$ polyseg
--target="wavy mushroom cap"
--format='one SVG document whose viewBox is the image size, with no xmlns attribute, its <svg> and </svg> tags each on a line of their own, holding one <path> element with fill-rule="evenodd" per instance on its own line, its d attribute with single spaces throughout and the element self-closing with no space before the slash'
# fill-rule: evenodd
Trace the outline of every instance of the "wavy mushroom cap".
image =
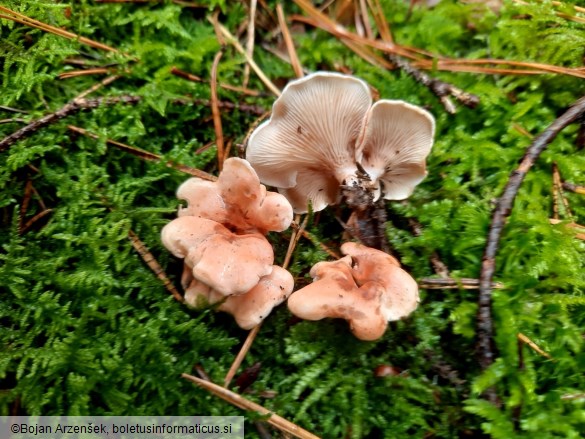
<svg viewBox="0 0 585 439">
<path fill-rule="evenodd" d="M 243 329 L 249 330 L 261 323 L 270 313 L 274 307 L 278 306 L 288 298 L 292 291 L 294 286 L 294 280 L 291 274 L 283 268 L 278 266 L 273 266 L 273 270 L 269 275 L 262 277 L 257 285 L 245 294 L 236 296 L 230 296 L 219 306 L 218 310 L 227 312 L 233 315 L 238 325 Z"/>
<path fill-rule="evenodd" d="M 368 112 L 356 151 L 356 159 L 362 166 L 374 182 L 380 186 L 383 198 L 390 200 L 402 200 L 411 195 L 416 185 L 424 179 L 427 173 L 425 162 L 433 144 L 435 125 L 433 115 L 421 108 L 402 101 L 380 100 L 374 104 Z"/>
<path fill-rule="evenodd" d="M 194 279 L 207 285 L 216 291 L 226 296 L 242 294 L 248 291 L 258 284 L 260 278 L 271 273 L 274 256 L 271 245 L 261 233 L 252 233 L 240 235 L 235 234 L 219 223 L 203 218 L 191 216 L 184 216 L 176 219 L 164 227 L 161 234 L 163 243 L 167 249 L 177 257 L 185 259 L 185 265 L 190 268 Z"/>
<path fill-rule="evenodd" d="M 402 269 L 395 258 L 381 251 L 357 243 L 349 242 L 341 246 L 342 253 L 352 258 L 352 273 L 357 285 L 361 286 L 372 281 L 384 287 L 384 293 L 382 297 L 382 312 L 388 321 L 395 321 L 410 315 L 417 307 L 420 300 L 417 283 L 406 271 Z"/>
<path fill-rule="evenodd" d="M 282 231 L 288 228 L 293 218 L 293 208 L 284 195 L 273 192 L 268 192 L 249 163 L 245 160 L 237 158 L 229 158 L 224 163 L 224 167 L 216 182 L 211 182 L 196 178 L 189 179 L 180 186 L 177 192 L 177 197 L 188 202 L 187 207 L 179 209 L 179 216 L 195 216 L 213 220 L 239 232 L 259 232 L 265 234 L 269 231 Z"/>
<path fill-rule="evenodd" d="M 397 320 L 406 316 L 416 309 L 419 300 L 417 284 L 411 276 L 400 268 L 395 258 L 383 252 L 356 243 L 344 243 L 340 249 L 346 256 L 337 261 L 317 263 L 310 272 L 314 282 L 292 294 L 288 301 L 288 307 L 293 314 L 306 320 L 318 320 L 328 317 L 345 319 L 349 322 L 352 333 L 358 338 L 364 340 L 374 340 L 383 336 L 389 321 Z"/>
<path fill-rule="evenodd" d="M 314 211 L 322 210 L 329 204 L 335 204 L 339 197 L 339 185 L 355 177 L 355 144 L 361 130 L 363 119 L 372 101 L 368 85 L 361 80 L 350 76 L 326 72 L 318 72 L 289 83 L 274 104 L 271 118 L 255 130 L 249 140 L 245 157 L 252 165 L 263 183 L 274 186 L 286 194 L 296 213 L 306 213 L 309 201 Z"/>
<path fill-rule="evenodd" d="M 290 311 L 298 317 L 308 320 L 320 320 L 324 318 L 342 318 L 349 322 L 352 333 L 361 340 L 374 340 L 380 338 L 385 332 L 387 325 L 387 321 L 381 310 L 381 298 L 383 291 L 382 286 L 371 283 L 360 288 L 353 279 L 350 258 L 346 257 L 334 262 L 319 262 L 311 269 L 311 276 L 315 279 L 312 283 L 293 293 L 287 302 Z"/>
</svg>

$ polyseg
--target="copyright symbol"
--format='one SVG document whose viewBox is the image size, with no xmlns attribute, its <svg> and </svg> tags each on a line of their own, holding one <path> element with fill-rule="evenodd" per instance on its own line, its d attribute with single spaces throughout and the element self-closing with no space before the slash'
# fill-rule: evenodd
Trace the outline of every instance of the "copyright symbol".
<svg viewBox="0 0 585 439">
<path fill-rule="evenodd" d="M 19 433 L 20 429 L 19 425 L 17 424 L 13 424 L 12 423 L 11 428 L 12 433 Z"/>
</svg>

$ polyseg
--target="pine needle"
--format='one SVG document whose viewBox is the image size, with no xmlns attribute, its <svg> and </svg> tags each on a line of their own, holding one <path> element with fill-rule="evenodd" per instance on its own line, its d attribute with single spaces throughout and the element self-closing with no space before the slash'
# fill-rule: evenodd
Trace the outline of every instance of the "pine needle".
<svg viewBox="0 0 585 439">
<path fill-rule="evenodd" d="M 182 372 L 181 377 L 194 383 L 233 405 L 244 410 L 253 411 L 265 416 L 269 416 L 266 422 L 284 432 L 292 435 L 297 438 L 304 439 L 320 439 L 318 437 L 276 414 L 262 406 L 249 400 L 238 394 L 216 384 Z"/>
</svg>

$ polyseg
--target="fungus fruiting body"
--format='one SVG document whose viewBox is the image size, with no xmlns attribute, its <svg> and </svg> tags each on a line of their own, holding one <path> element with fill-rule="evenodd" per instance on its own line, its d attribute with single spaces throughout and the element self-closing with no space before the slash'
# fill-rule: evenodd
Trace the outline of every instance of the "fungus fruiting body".
<svg viewBox="0 0 585 439">
<path fill-rule="evenodd" d="M 369 87 L 364 81 L 351 76 L 327 72 L 318 72 L 288 84 L 279 98 L 275 101 L 271 118 L 252 133 L 247 146 L 246 157 L 258 174 L 263 183 L 277 187 L 289 200 L 297 213 L 307 212 L 308 203 L 315 212 L 339 201 L 342 188 L 356 188 L 367 193 L 371 201 L 380 198 L 399 200 L 408 197 L 426 174 L 425 160 L 432 146 L 434 133 L 434 118 L 425 110 L 402 101 L 392 100 L 380 100 L 373 105 Z"/>
<path fill-rule="evenodd" d="M 293 290 L 294 282 L 292 275 L 286 270 L 281 267 L 273 266 L 270 274 L 263 276 L 255 286 L 243 294 L 226 296 L 203 283 L 193 278 L 185 290 L 185 303 L 194 308 L 200 308 L 211 305 L 219 304 L 217 309 L 232 314 L 239 326 L 243 329 L 251 329 L 262 321 L 273 309 L 287 299 Z"/>
<path fill-rule="evenodd" d="M 293 293 L 288 301 L 288 307 L 293 314 L 306 320 L 320 320 L 327 317 L 346 319 L 349 323 L 351 330 L 356 337 L 363 340 L 374 340 L 380 338 L 386 330 L 388 321 L 398 320 L 407 316 L 415 310 L 419 302 L 418 287 L 414 279 L 400 267 L 396 259 L 386 253 L 355 243 L 345 243 L 341 248 L 344 257 L 334 262 L 319 262 L 311 270 L 312 283 Z"/>
<path fill-rule="evenodd" d="M 161 238 L 166 248 L 177 257 L 185 259 L 182 284 L 185 289 L 185 301 L 193 307 L 202 303 L 213 304 L 223 301 L 220 308 L 235 315 L 239 325 L 248 328 L 252 322 L 258 322 L 267 315 L 274 306 L 286 298 L 292 290 L 292 276 L 285 270 L 273 266 L 274 256 L 272 247 L 264 235 L 268 232 L 285 230 L 291 224 L 293 213 L 291 205 L 283 195 L 267 191 L 248 162 L 238 158 L 230 158 L 224 162 L 224 168 L 215 183 L 195 178 L 187 180 L 177 191 L 178 198 L 187 200 L 187 206 L 179 209 L 178 217 L 163 228 Z M 254 308 L 258 313 L 252 314 Z"/>
</svg>

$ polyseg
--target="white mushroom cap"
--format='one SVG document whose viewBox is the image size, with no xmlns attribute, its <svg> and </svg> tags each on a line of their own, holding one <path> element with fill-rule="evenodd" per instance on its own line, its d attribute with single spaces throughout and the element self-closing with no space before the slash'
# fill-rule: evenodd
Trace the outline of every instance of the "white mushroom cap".
<svg viewBox="0 0 585 439">
<path fill-rule="evenodd" d="M 288 84 L 279 98 L 275 101 L 271 119 L 256 129 L 249 140 L 245 157 L 252 165 L 263 183 L 277 187 L 284 190 L 297 213 L 306 212 L 308 202 L 312 203 L 313 210 L 318 211 L 338 201 L 339 185 L 355 177 L 355 145 L 361 130 L 363 119 L 372 101 L 370 91 L 366 83 L 354 77 L 328 72 L 318 72 Z"/>
<path fill-rule="evenodd" d="M 203 218 L 191 216 L 183 216 L 172 221 L 163 228 L 161 235 L 164 246 L 177 257 L 185 259 L 185 265 L 190 268 L 194 279 L 209 286 L 214 290 L 226 296 L 245 293 L 258 284 L 260 278 L 271 273 L 274 256 L 271 245 L 261 233 L 252 233 L 240 235 L 235 234 L 219 223 Z M 187 281 L 189 277 L 183 274 L 183 282 Z"/>
<path fill-rule="evenodd" d="M 356 159 L 370 176 L 373 183 L 381 184 L 381 191 L 384 198 L 390 200 L 403 200 L 412 194 L 414 187 L 424 179 L 427 174 L 425 160 L 432 147 L 435 125 L 433 115 L 421 108 L 402 101 L 380 100 L 374 104 L 368 112 L 356 151 Z"/>
</svg>

